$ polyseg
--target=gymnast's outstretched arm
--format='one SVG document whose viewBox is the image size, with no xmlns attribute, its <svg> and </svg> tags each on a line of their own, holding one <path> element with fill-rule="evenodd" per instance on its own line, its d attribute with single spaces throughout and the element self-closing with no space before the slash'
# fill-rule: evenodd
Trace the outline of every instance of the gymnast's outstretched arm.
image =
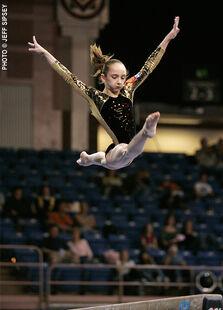
<svg viewBox="0 0 223 310">
<path fill-rule="evenodd" d="M 56 58 L 45 49 L 39 44 L 38 43 L 34 35 L 33 37 L 33 42 L 28 42 L 28 43 L 30 47 L 28 50 L 32 52 L 35 52 L 40 55 L 44 57 L 51 66 L 56 60 Z"/>
<path fill-rule="evenodd" d="M 153 71 L 156 68 L 164 54 L 167 47 L 171 40 L 175 38 L 179 32 L 181 30 L 178 28 L 179 22 L 179 16 L 178 16 L 176 17 L 175 17 L 173 26 L 171 30 L 164 38 L 158 46 L 153 52 L 147 59 L 145 63 L 141 69 L 137 74 L 126 81 L 125 88 L 131 94 L 130 96 L 132 100 L 135 91 L 142 83 Z"/>
<path fill-rule="evenodd" d="M 160 47 L 165 50 L 168 45 L 170 41 L 176 37 L 180 30 L 178 27 L 179 23 L 179 16 L 176 16 L 174 20 L 174 24 L 172 29 L 171 30 L 165 37 L 161 43 L 159 44 L 159 48 Z"/>
<path fill-rule="evenodd" d="M 30 46 L 29 51 L 34 52 L 45 58 L 46 60 L 57 73 L 69 84 L 83 97 L 88 101 L 90 100 L 89 95 L 89 88 L 86 84 L 81 81 L 64 66 L 51 54 L 38 43 L 35 36 L 33 36 L 33 42 L 28 42 L 29 46 Z"/>
</svg>

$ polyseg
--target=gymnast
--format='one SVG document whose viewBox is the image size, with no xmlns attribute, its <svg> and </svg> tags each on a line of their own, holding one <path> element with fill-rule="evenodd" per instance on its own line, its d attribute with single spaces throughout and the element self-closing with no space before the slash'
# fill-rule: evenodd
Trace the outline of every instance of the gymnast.
<svg viewBox="0 0 223 310">
<path fill-rule="evenodd" d="M 116 170 L 128 166 L 138 156 L 142 153 L 147 139 L 155 137 L 157 124 L 160 116 L 159 112 L 152 113 L 147 117 L 141 130 L 136 135 L 136 129 L 133 108 L 133 99 L 135 91 L 155 68 L 160 61 L 169 43 L 180 31 L 178 27 L 179 21 L 179 16 L 175 17 L 173 27 L 163 40 L 148 58 L 139 72 L 131 78 L 127 79 L 127 69 L 121 61 L 112 57 L 114 56 L 103 55 L 100 47 L 95 44 L 90 46 L 90 55 L 91 63 L 96 69 L 95 77 L 99 76 L 101 81 L 105 85 L 102 92 L 93 87 L 88 86 L 81 81 L 65 67 L 52 55 L 39 44 L 33 35 L 33 43 L 29 42 L 29 51 L 34 52 L 44 57 L 54 70 L 81 95 L 87 100 L 90 105 L 91 112 L 112 139 L 113 143 L 109 145 L 105 152 L 98 152 L 90 155 L 83 151 L 77 161 L 78 164 L 82 166 L 99 165 L 111 170 Z"/>
</svg>

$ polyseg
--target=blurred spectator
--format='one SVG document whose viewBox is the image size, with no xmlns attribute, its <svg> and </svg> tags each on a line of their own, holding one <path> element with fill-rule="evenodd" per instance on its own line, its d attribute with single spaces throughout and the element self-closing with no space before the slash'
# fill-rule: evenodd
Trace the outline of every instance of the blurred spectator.
<svg viewBox="0 0 223 310">
<path fill-rule="evenodd" d="M 168 280 L 161 269 L 140 269 L 141 280 L 144 279 L 147 281 L 154 282 L 159 282 L 163 281 L 168 282 Z M 138 262 L 142 265 L 155 265 L 157 264 L 153 257 L 146 251 L 142 251 L 140 254 L 140 262 Z"/>
<path fill-rule="evenodd" d="M 93 253 L 91 248 L 87 240 L 83 238 L 81 238 L 81 229 L 80 231 L 79 227 L 74 227 L 72 231 L 72 240 L 67 242 L 67 245 L 69 249 L 70 255 L 70 261 L 76 263 L 82 263 L 91 262 L 93 259 Z"/>
<path fill-rule="evenodd" d="M 51 193 L 51 190 L 49 186 L 48 185 L 44 185 L 41 190 L 40 196 L 39 194 L 37 197 L 35 203 L 36 208 L 37 216 L 48 216 L 48 213 L 54 211 L 56 206 L 56 200 Z"/>
<path fill-rule="evenodd" d="M 217 166 L 219 167 L 223 167 L 223 138 L 219 138 L 219 139 L 216 145 L 215 144 L 213 148 L 217 158 Z"/>
<path fill-rule="evenodd" d="M 120 257 L 120 253 L 118 251 L 111 249 L 107 249 L 109 250 L 106 250 L 103 254 L 104 261 L 108 264 L 116 264 L 116 262 L 119 258 Z"/>
<path fill-rule="evenodd" d="M 119 258 L 116 262 L 117 270 L 118 274 L 123 276 L 124 281 L 130 281 L 135 279 L 135 270 L 130 268 L 136 265 L 135 264 L 134 260 L 130 259 L 129 253 L 127 249 L 121 249 L 120 252 Z"/>
<path fill-rule="evenodd" d="M 199 150 L 197 150 L 195 154 L 195 158 L 198 164 L 202 166 L 207 167 L 215 166 L 217 163 L 217 157 L 212 147 L 208 145 L 208 142 L 206 138 L 204 136 L 200 141 L 201 146 Z"/>
<path fill-rule="evenodd" d="M 150 183 L 151 185 L 150 175 L 149 171 L 146 169 L 142 169 L 135 175 L 134 182 L 134 186 L 132 190 L 133 190 L 131 194 L 134 192 L 134 193 L 136 196 L 141 195 L 145 197 L 148 197 L 150 193 Z"/>
<path fill-rule="evenodd" d="M 142 248 L 147 249 L 157 249 L 158 247 L 158 241 L 156 235 L 155 235 L 153 227 L 151 223 L 147 223 L 143 229 L 143 231 L 141 237 L 141 244 Z"/>
<path fill-rule="evenodd" d="M 172 210 L 173 209 L 185 209 L 187 206 L 186 202 L 187 200 L 185 193 L 181 185 L 171 181 L 166 180 L 164 181 L 163 181 L 159 189 L 160 189 L 161 193 L 161 197 L 159 201 L 159 208 Z"/>
<path fill-rule="evenodd" d="M 172 204 L 174 209 L 185 209 L 187 206 L 186 202 L 186 198 L 185 193 L 181 185 L 176 183 L 173 183 L 173 184 L 170 191 L 170 196 L 172 200 Z"/>
<path fill-rule="evenodd" d="M 163 263 L 165 265 L 182 266 L 186 266 L 186 263 L 181 256 L 178 251 L 178 247 L 176 244 L 172 244 L 168 249 L 168 252 L 166 257 L 164 258 Z M 165 273 L 167 277 L 172 281 L 170 282 L 182 282 L 183 280 L 183 274 L 182 270 L 165 270 Z"/>
<path fill-rule="evenodd" d="M 198 233 L 194 230 L 194 225 L 192 220 L 186 220 L 184 223 L 182 233 L 185 237 L 185 238 L 180 244 L 180 245 L 183 250 L 190 251 L 194 254 L 196 254 L 196 252 L 200 250 L 200 244 L 199 237 Z"/>
<path fill-rule="evenodd" d="M 65 201 L 61 201 L 58 206 L 58 211 L 54 211 L 49 213 L 48 220 L 48 224 L 56 224 L 61 232 L 68 232 L 72 231 L 74 223 L 72 219 L 68 213 L 67 212 L 67 204 Z"/>
<path fill-rule="evenodd" d="M 0 192 L 0 215 L 1 217 L 3 213 L 3 209 L 5 202 L 5 197 L 3 193 L 4 192 Z"/>
<path fill-rule="evenodd" d="M 42 229 L 45 230 L 49 213 L 55 210 L 56 206 L 56 200 L 51 193 L 51 190 L 49 186 L 45 185 L 44 185 L 41 190 L 41 191 L 40 195 L 38 195 L 35 201 L 35 205 L 36 219 L 37 217 L 42 225 Z"/>
<path fill-rule="evenodd" d="M 49 235 L 43 239 L 41 246 L 44 256 L 44 261 L 50 262 L 51 263 L 55 263 L 62 262 L 66 260 L 66 246 L 62 239 L 58 237 L 59 231 L 59 230 L 57 226 L 56 225 L 52 225 L 49 229 Z"/>
<path fill-rule="evenodd" d="M 207 182 L 207 179 L 208 177 L 206 173 L 202 173 L 200 176 L 199 180 L 194 184 L 194 189 L 196 197 L 198 198 L 213 197 L 214 195 L 213 189 L 211 185 Z"/>
<path fill-rule="evenodd" d="M 179 233 L 178 229 L 176 227 L 176 218 L 174 214 L 172 213 L 168 213 L 170 214 L 167 214 L 164 224 L 165 225 L 161 228 L 160 235 L 160 239 L 161 247 L 165 249 L 167 249 L 171 246 L 170 245 L 177 243 L 178 241 L 177 237 Z"/>
<path fill-rule="evenodd" d="M 103 177 L 102 184 L 104 189 L 103 192 L 105 196 L 109 196 L 110 197 L 117 195 L 121 195 L 123 194 L 123 190 L 122 185 L 123 187 L 123 182 L 122 180 L 117 174 L 116 170 L 109 170 L 107 175 Z"/>
<path fill-rule="evenodd" d="M 83 238 L 81 238 L 81 231 L 79 227 L 74 227 L 72 231 L 72 240 L 67 242 L 68 250 L 69 248 L 68 260 L 69 262 L 83 264 L 87 263 L 91 263 L 93 260 L 93 252 L 87 240 Z M 81 281 L 89 281 L 89 270 L 84 268 L 81 273 Z M 80 291 L 80 295 L 85 294 L 87 287 L 83 285 L 81 285 Z"/>
<path fill-rule="evenodd" d="M 102 231 L 104 238 L 108 239 L 109 237 L 109 235 L 114 234 L 119 234 L 122 232 L 114 225 L 113 224 L 109 219 L 105 219 L 104 221 L 104 225 L 103 226 Z"/>
<path fill-rule="evenodd" d="M 6 201 L 3 208 L 3 216 L 12 218 L 16 223 L 18 222 L 19 218 L 30 218 L 34 217 L 34 211 L 30 202 L 23 197 L 23 189 L 19 187 L 17 187 L 13 192 L 12 196 L 9 197 Z"/>
<path fill-rule="evenodd" d="M 95 218 L 93 215 L 89 215 L 88 212 L 88 205 L 87 201 L 83 200 L 80 204 L 80 213 L 75 216 L 75 222 L 80 228 L 82 233 L 83 232 L 93 232 L 97 229 L 95 229 L 96 223 Z"/>
<path fill-rule="evenodd" d="M 128 250 L 123 248 L 122 250 L 121 248 L 119 255 L 119 259 L 116 260 L 116 270 L 115 268 L 112 272 L 111 279 L 113 281 L 119 281 L 121 275 L 122 280 L 125 281 L 133 281 L 140 278 L 140 276 L 136 269 L 130 267 L 134 267 L 136 265 L 135 264 L 134 260 L 130 259 Z M 114 287 L 110 287 L 109 292 L 109 294 L 112 294 L 114 290 Z M 127 295 L 131 290 L 127 289 L 125 286 L 124 291 Z"/>
</svg>

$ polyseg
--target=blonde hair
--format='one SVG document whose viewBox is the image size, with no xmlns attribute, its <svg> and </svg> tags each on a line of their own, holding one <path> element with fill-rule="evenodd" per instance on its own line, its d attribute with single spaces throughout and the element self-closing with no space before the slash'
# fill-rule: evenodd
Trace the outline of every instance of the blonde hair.
<svg viewBox="0 0 223 310">
<path fill-rule="evenodd" d="M 97 70 L 93 76 L 96 77 L 100 75 L 102 73 L 106 75 L 109 69 L 109 65 L 117 62 L 122 63 L 121 61 L 117 59 L 112 59 L 113 55 L 104 55 L 102 52 L 101 48 L 95 44 L 91 45 L 90 46 L 90 59 L 91 63 L 96 69 Z"/>
</svg>

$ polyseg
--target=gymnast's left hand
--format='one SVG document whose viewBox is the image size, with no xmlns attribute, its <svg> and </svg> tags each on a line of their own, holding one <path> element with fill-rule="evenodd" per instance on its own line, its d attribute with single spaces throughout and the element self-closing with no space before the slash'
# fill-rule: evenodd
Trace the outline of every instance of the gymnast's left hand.
<svg viewBox="0 0 223 310">
<path fill-rule="evenodd" d="M 169 34 L 169 38 L 172 39 L 174 39 L 180 31 L 179 26 L 178 28 L 179 22 L 179 18 L 180 20 L 179 16 L 176 16 L 174 20 L 174 24 L 172 29 Z"/>
</svg>

